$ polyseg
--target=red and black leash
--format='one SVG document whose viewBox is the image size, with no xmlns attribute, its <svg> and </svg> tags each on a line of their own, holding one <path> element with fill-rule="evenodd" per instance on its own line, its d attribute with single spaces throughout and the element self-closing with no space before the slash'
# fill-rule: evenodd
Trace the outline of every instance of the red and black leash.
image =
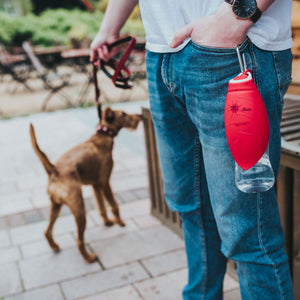
<svg viewBox="0 0 300 300">
<path fill-rule="evenodd" d="M 128 36 L 119 40 L 118 40 L 111 44 L 106 45 L 109 51 L 110 51 L 115 47 L 119 46 L 124 43 L 129 43 L 123 55 L 119 62 L 111 58 L 107 63 L 100 59 L 97 49 L 95 51 L 95 56 L 93 62 L 92 61 L 93 67 L 93 79 L 95 90 L 95 100 L 97 108 L 99 118 L 101 121 L 102 106 L 100 100 L 100 89 L 98 84 L 97 73 L 98 69 L 102 69 L 105 74 L 111 79 L 115 86 L 119 88 L 128 89 L 132 87 L 129 81 L 130 75 L 130 70 L 124 65 L 134 47 L 136 43 L 136 38 Z M 107 66 L 114 69 L 114 73 L 111 75 L 106 68 Z"/>
</svg>

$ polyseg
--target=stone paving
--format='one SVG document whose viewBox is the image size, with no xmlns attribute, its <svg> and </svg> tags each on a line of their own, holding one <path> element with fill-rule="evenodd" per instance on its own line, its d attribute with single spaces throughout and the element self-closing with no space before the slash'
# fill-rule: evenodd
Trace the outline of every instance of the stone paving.
<svg viewBox="0 0 300 300">
<path fill-rule="evenodd" d="M 84 262 L 76 247 L 76 226 L 68 207 L 63 208 L 54 228 L 54 236 L 62 249 L 58 254 L 51 251 L 44 237 L 43 233 L 48 223 L 49 203 L 46 192 L 47 176 L 40 162 L 31 147 L 29 136 L 29 122 L 34 124 L 39 145 L 53 163 L 68 149 L 85 140 L 94 133 L 97 120 L 96 110 L 93 108 L 65 110 L 51 113 L 43 113 L 0 121 L 0 296 L 1 300 L 67 300 L 71 299 L 100 300 L 177 300 L 181 299 L 181 292 L 187 280 L 187 271 L 184 244 L 181 238 L 160 223 L 150 212 L 145 146 L 142 125 L 134 132 L 123 130 L 115 140 L 114 155 L 114 168 L 111 180 L 112 187 L 120 207 L 121 214 L 127 225 L 124 229 L 116 225 L 109 228 L 104 226 L 96 208 L 91 189 L 87 186 L 83 189 L 87 211 L 87 227 L 85 234 L 88 249 L 97 253 L 99 260 L 91 265 Z M 224 283 L 224 299 L 231 300 L 240 299 L 238 283 L 227 274 Z M 114 104 L 115 108 L 120 107 L 129 112 L 140 112 L 140 106 L 148 106 L 147 102 L 131 102 L 127 104 Z"/>
</svg>

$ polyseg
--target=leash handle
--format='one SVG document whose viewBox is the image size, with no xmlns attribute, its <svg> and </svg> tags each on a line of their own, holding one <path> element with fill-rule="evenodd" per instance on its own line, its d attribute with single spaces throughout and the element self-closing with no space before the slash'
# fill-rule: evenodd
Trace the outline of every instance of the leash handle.
<svg viewBox="0 0 300 300">
<path fill-rule="evenodd" d="M 130 70 L 124 65 L 134 47 L 136 44 L 136 39 L 131 36 L 127 36 L 116 41 L 110 44 L 105 44 L 110 52 L 113 48 L 125 43 L 129 43 L 124 53 L 119 62 L 114 59 L 111 59 L 107 62 L 100 59 L 97 50 L 95 52 L 95 59 L 93 63 L 97 66 L 102 69 L 105 74 L 111 79 L 115 86 L 120 88 L 127 89 L 132 87 L 132 85 L 128 83 L 130 76 Z M 107 69 L 107 66 L 114 69 L 114 73 L 111 75 Z"/>
<path fill-rule="evenodd" d="M 133 86 L 128 82 L 130 75 L 130 70 L 124 65 L 134 47 L 136 43 L 136 39 L 131 36 L 127 36 L 116 41 L 110 44 L 105 44 L 110 52 L 113 48 L 125 43 L 129 42 L 124 54 L 119 62 L 111 58 L 108 62 L 105 62 L 99 58 L 98 50 L 95 50 L 95 57 L 92 63 L 93 65 L 93 78 L 95 89 L 95 100 L 97 107 L 99 119 L 101 120 L 101 104 L 99 100 L 100 96 L 100 91 L 98 83 L 97 74 L 97 68 L 102 69 L 105 74 L 111 79 L 115 86 L 120 88 L 127 89 Z M 114 69 L 113 75 L 110 74 L 106 67 L 106 65 Z M 126 76 L 123 75 L 126 74 Z"/>
</svg>

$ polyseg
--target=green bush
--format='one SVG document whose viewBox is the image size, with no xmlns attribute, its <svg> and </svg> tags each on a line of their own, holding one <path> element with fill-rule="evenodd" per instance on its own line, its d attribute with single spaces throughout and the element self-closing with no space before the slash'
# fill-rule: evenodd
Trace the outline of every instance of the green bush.
<svg viewBox="0 0 300 300">
<path fill-rule="evenodd" d="M 70 40 L 76 39 L 79 41 L 83 39 L 87 40 L 92 40 L 98 31 L 103 17 L 103 13 L 98 11 L 94 13 L 83 11 L 76 9 L 73 10 L 60 9 L 48 10 L 39 15 L 39 16 L 31 14 L 19 17 L 12 17 L 0 12 L 0 43 L 1 43 L 7 46 L 20 46 L 24 40 L 30 40 L 34 45 L 51 46 L 55 44 L 70 45 Z M 143 36 L 144 34 L 143 26 L 139 20 L 130 19 L 125 25 L 123 32 L 126 33 L 137 36 Z"/>
<path fill-rule="evenodd" d="M 6 45 L 10 43 L 13 38 L 14 35 L 16 30 L 16 26 L 14 22 L 14 19 L 8 15 L 0 12 L 0 43 L 4 44 Z"/>
</svg>

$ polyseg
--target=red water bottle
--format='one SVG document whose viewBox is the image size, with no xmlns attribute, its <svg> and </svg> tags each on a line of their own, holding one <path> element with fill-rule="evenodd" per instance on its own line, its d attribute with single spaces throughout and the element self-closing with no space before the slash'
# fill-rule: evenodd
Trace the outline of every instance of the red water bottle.
<svg viewBox="0 0 300 300">
<path fill-rule="evenodd" d="M 237 76 L 229 81 L 224 114 L 225 128 L 228 144 L 233 157 L 236 163 L 235 174 L 236 185 L 241 191 L 249 193 L 266 191 L 272 187 L 274 183 L 274 174 L 270 162 L 268 153 L 269 131 L 269 125 L 267 112 L 262 98 L 255 84 L 250 70 L 246 68 L 245 57 L 243 66 L 238 47 L 237 49 L 238 56 L 242 72 Z"/>
</svg>

